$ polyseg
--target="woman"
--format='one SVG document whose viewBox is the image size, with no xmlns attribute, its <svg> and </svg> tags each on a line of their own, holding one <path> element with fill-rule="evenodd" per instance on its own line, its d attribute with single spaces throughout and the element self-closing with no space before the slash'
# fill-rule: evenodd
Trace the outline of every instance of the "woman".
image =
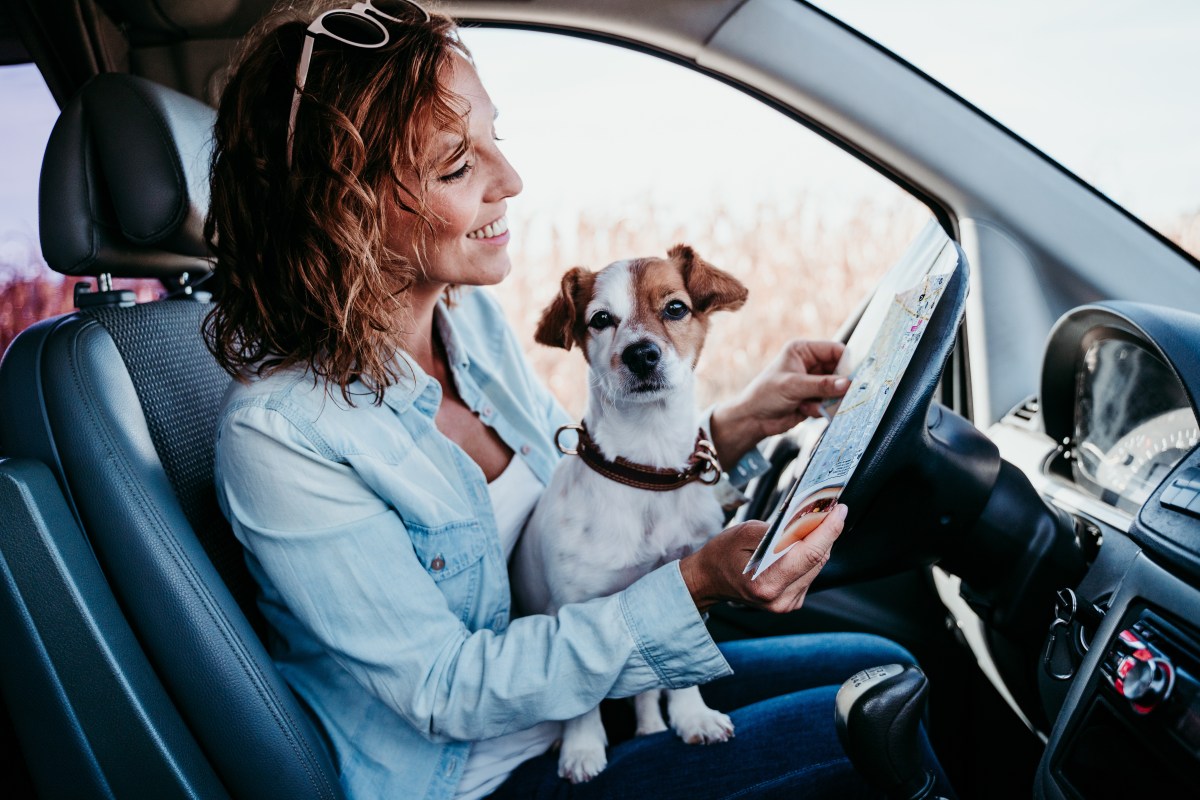
<svg viewBox="0 0 1200 800">
<path fill-rule="evenodd" d="M 219 496 L 261 589 L 275 663 L 329 732 L 347 793 L 357 797 L 610 796 L 821 795 L 849 797 L 865 791 L 833 737 L 832 704 L 837 685 L 862 667 L 912 658 L 899 647 L 867 635 L 797 637 L 715 646 L 700 613 L 717 600 L 734 600 L 775 611 L 796 609 L 842 528 L 844 506 L 756 583 L 747 582 L 740 570 L 764 531 L 761 522 L 734 526 L 692 555 L 657 570 L 617 595 L 562 609 L 558 616 L 512 619 L 506 560 L 557 456 L 549 435 L 568 418 L 530 370 L 500 310 L 484 291 L 457 290 L 498 283 L 508 272 L 506 202 L 523 188 L 496 145 L 495 111 L 450 20 L 395 1 L 267 22 L 248 39 L 219 106 L 209 226 L 223 292 L 205 327 L 215 356 L 236 377 L 218 423 L 216 476 Z M 735 718 L 737 739 L 701 749 L 664 732 L 611 746 L 608 768 L 592 782 L 575 786 L 557 777 L 551 747 L 560 723 L 611 697 L 708 682 L 706 697 Z M 789 429 L 812 410 L 811 398 L 844 393 L 846 381 L 829 375 L 841 349 L 834 343 L 793 343 L 739 399 L 714 411 L 711 432 L 724 463 L 736 463 L 761 437 Z"/>
</svg>

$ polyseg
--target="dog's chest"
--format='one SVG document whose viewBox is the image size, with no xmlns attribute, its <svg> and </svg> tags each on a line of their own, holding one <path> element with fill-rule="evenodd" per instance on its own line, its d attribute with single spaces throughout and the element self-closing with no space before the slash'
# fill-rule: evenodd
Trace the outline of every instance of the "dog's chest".
<svg viewBox="0 0 1200 800">
<path fill-rule="evenodd" d="M 662 492 L 631 488 L 593 474 L 583 476 L 596 513 L 583 533 L 587 541 L 579 553 L 585 559 L 595 559 L 596 565 L 624 569 L 630 568 L 648 571 L 668 561 L 684 556 L 701 546 L 722 528 L 724 515 L 712 488 L 697 482 L 669 491 Z"/>
</svg>

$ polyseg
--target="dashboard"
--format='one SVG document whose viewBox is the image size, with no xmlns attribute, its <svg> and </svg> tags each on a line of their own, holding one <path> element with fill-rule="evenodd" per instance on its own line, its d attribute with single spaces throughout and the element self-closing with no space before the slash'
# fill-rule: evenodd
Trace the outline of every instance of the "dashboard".
<svg viewBox="0 0 1200 800">
<path fill-rule="evenodd" d="M 895 568 L 929 564 L 935 588 L 986 677 L 1017 715 L 1046 744 L 1035 780 L 1034 796 L 1051 800 L 1089 800 L 1127 795 L 1195 796 L 1200 778 L 1200 415 L 1200 314 L 1132 303 L 1111 302 L 1079 307 L 1058 320 L 1045 345 L 1040 391 L 983 432 L 925 395 L 927 410 L 908 393 L 907 418 L 889 429 L 887 416 L 868 449 L 868 458 L 889 445 L 906 455 L 849 506 L 867 507 L 825 570 L 842 565 L 842 579 L 864 564 L 857 577 L 885 574 L 862 555 L 884 553 Z M 801 472 L 820 435 L 819 423 L 771 455 L 774 468 L 755 491 L 748 514 L 765 519 Z M 907 515 L 905 536 L 873 537 L 872 515 L 895 519 L 898 511 Z M 866 544 L 847 558 L 846 544 Z"/>
<path fill-rule="evenodd" d="M 1200 316 L 1136 304 L 1110 303 L 1075 309 L 1058 322 L 1047 343 L 1040 394 L 987 431 L 1005 459 L 1023 471 L 1048 505 L 1071 518 L 1088 567 L 1082 579 L 1059 590 L 1037 659 L 1035 710 L 1025 696 L 1023 712 L 1048 720 L 1047 745 L 1036 780 L 1035 797 L 1076 800 L 1131 795 L 1192 796 L 1200 782 L 1200 455 L 1196 400 L 1200 395 Z M 998 676 L 1007 689 L 1018 681 Z M 982 649 L 992 649 L 984 635 Z"/>
</svg>

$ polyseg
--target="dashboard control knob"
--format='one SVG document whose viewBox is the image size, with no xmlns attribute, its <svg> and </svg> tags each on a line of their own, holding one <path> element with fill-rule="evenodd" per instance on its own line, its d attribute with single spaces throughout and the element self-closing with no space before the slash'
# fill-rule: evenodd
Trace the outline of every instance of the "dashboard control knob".
<svg viewBox="0 0 1200 800">
<path fill-rule="evenodd" d="M 1138 713 L 1147 714 L 1168 697 L 1173 686 L 1173 669 L 1168 659 L 1150 656 L 1143 651 L 1123 657 L 1117 668 L 1118 689 Z"/>
</svg>

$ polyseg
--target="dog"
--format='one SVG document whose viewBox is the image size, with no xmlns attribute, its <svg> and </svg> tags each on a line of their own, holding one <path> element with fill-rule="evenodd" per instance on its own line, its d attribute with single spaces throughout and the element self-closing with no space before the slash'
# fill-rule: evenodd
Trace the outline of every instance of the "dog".
<svg viewBox="0 0 1200 800">
<path fill-rule="evenodd" d="M 741 308 L 749 292 L 740 281 L 703 260 L 687 244 L 673 247 L 666 258 L 645 258 L 614 262 L 597 273 L 578 266 L 563 275 L 560 292 L 543 313 L 534 336 L 540 344 L 568 349 L 579 345 L 589 365 L 589 399 L 582 426 L 574 426 L 580 443 L 572 450 L 562 444 L 564 429 L 558 431 L 560 449 L 574 457 L 563 458 L 525 528 L 513 562 L 515 592 L 525 613 L 556 613 L 563 605 L 617 593 L 657 567 L 695 551 L 724 527 L 724 512 L 712 485 L 721 474 L 708 433 L 702 432 L 694 395 L 694 372 L 714 312 Z M 566 723 L 559 756 L 559 775 L 575 783 L 590 780 L 605 768 L 607 740 L 598 707 Z M 704 705 L 698 687 L 667 691 L 667 709 L 673 731 L 690 744 L 722 742 L 734 734 L 729 717 Z M 634 698 L 638 736 L 666 730 L 657 689 Z"/>
</svg>

